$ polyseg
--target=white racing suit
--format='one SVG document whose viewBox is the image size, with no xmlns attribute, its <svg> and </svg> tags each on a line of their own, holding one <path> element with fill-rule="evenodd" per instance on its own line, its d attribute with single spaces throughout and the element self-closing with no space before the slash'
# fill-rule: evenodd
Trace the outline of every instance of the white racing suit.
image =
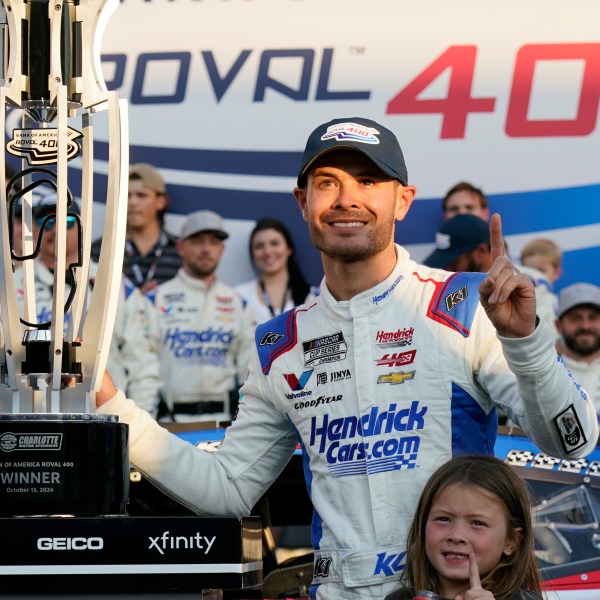
<svg viewBox="0 0 600 600">
<path fill-rule="evenodd" d="M 154 327 L 160 359 L 163 384 L 162 393 L 176 421 L 203 420 L 231 420 L 230 391 L 236 393 L 247 375 L 248 365 L 253 346 L 254 330 L 252 313 L 245 307 L 241 298 L 233 289 L 218 280 L 208 289 L 202 280 L 189 276 L 181 268 L 175 277 L 159 286 L 147 295 L 156 308 L 155 315 L 157 322 Z"/>
<path fill-rule="evenodd" d="M 595 407 L 598 418 L 600 419 L 600 357 L 589 362 L 585 360 L 579 360 L 564 353 L 562 356 L 563 361 L 575 379 L 584 387 Z"/>
<path fill-rule="evenodd" d="M 485 274 L 448 273 L 416 264 L 400 246 L 397 265 L 387 280 L 347 301 L 336 302 L 323 282 L 320 295 L 312 305 L 304 305 L 257 327 L 256 346 L 237 417 L 217 452 L 209 454 L 165 432 L 120 393 L 98 410 L 116 414 L 130 425 L 131 460 L 141 471 L 185 504 L 206 515 L 246 515 L 289 460 L 299 440 L 302 446 L 306 481 L 314 509 L 312 529 L 315 558 L 312 599 L 382 599 L 396 587 L 404 564 L 406 535 L 422 488 L 434 470 L 453 456 L 463 453 L 492 453 L 497 431 L 496 404 L 522 427 L 542 450 L 553 456 L 574 458 L 588 455 L 596 445 L 598 429 L 593 406 L 556 355 L 549 330 L 542 321 L 530 336 L 520 339 L 499 339 L 479 302 L 478 286 Z"/>
<path fill-rule="evenodd" d="M 114 328 L 106 368 L 119 388 L 127 391 L 128 396 L 134 400 L 138 406 L 152 413 L 156 410 L 160 385 L 158 355 L 150 340 L 148 326 L 148 315 L 152 308 L 148 301 L 127 278 L 123 275 Z M 41 261 L 36 260 L 34 264 L 37 321 L 41 323 L 51 321 L 54 275 Z M 16 269 L 15 274 L 15 284 L 21 317 L 23 310 L 23 269 Z M 94 276 L 97 264 L 93 262 L 90 266 L 90 277 Z M 65 330 L 68 325 L 70 317 L 69 311 L 65 315 Z M 71 287 L 67 285 L 65 289 L 65 299 Z"/>
<path fill-rule="evenodd" d="M 530 278 L 534 286 L 536 299 L 536 307 L 537 313 L 540 319 L 545 320 L 550 327 L 556 340 L 559 336 L 555 323 L 558 315 L 558 297 L 553 291 L 553 286 L 544 275 L 542 272 L 534 268 L 523 265 L 518 265 L 519 270 Z"/>
</svg>

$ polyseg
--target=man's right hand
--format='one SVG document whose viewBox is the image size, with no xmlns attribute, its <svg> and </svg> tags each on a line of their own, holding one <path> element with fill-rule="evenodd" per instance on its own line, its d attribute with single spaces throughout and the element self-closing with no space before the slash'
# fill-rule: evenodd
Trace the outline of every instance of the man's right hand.
<svg viewBox="0 0 600 600">
<path fill-rule="evenodd" d="M 506 255 L 505 246 L 503 239 L 500 215 L 493 214 L 490 223 L 490 235 L 491 255 L 493 263 L 487 276 L 479 286 L 480 300 L 490 320 L 499 334 L 504 337 L 515 338 L 525 337 L 532 334 L 536 326 L 536 310 L 535 291 L 531 279 L 518 271 L 515 266 Z"/>
</svg>

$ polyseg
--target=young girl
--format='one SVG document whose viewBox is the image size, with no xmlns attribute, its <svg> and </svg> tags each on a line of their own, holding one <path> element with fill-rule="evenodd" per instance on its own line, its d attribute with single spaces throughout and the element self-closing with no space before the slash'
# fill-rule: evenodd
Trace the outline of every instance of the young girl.
<svg viewBox="0 0 600 600">
<path fill-rule="evenodd" d="M 461 456 L 446 463 L 431 476 L 422 493 L 408 536 L 406 566 L 403 579 L 408 586 L 385 599 L 412 598 L 415 590 L 431 590 L 443 597 L 454 600 L 538 600 L 542 598 L 539 575 L 535 559 L 529 494 L 525 483 L 510 466 L 498 459 L 488 456 Z"/>
</svg>

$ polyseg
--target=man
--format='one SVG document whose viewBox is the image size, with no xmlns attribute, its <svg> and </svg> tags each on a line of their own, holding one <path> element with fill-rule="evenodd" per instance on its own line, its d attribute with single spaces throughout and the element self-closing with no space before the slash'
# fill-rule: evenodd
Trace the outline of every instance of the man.
<svg viewBox="0 0 600 600">
<path fill-rule="evenodd" d="M 100 412 L 115 414 L 130 425 L 131 460 L 162 487 L 205 515 L 247 514 L 289 460 L 299 440 L 302 445 L 307 483 L 314 507 L 313 530 L 315 565 L 312 599 L 382 599 L 396 587 L 403 565 L 407 532 L 422 487 L 435 468 L 454 455 L 466 452 L 492 453 L 497 429 L 496 404 L 502 407 L 546 453 L 575 458 L 593 451 L 599 431 L 593 408 L 558 360 L 545 323 L 536 323 L 534 286 L 504 257 L 500 218 L 496 214 L 491 223 L 491 245 L 494 263 L 488 275 L 453 274 L 416 265 L 401 246 L 393 245 L 395 221 L 404 219 L 415 195 L 398 141 L 391 131 L 371 120 L 357 117 L 333 120 L 317 127 L 308 140 L 294 193 L 314 243 L 321 253 L 325 275 L 318 298 L 258 327 L 248 377 L 241 391 L 240 410 L 217 453 L 204 453 L 164 432 L 111 385 L 108 376 L 97 399 Z"/>
<path fill-rule="evenodd" d="M 473 214 L 488 222 L 490 215 L 488 201 L 482 190 L 467 182 L 461 181 L 448 190 L 443 200 L 442 206 L 443 210 L 443 218 L 447 220 L 459 214 Z"/>
<path fill-rule="evenodd" d="M 158 285 L 174 277 L 181 265 L 181 260 L 177 251 L 177 238 L 164 230 L 164 217 L 168 207 L 168 200 L 164 180 L 158 171 L 151 164 L 139 163 L 131 166 L 129 172 L 127 227 L 123 272 L 143 293 L 147 293 Z M 98 260 L 102 240 L 96 240 L 92 246 L 92 259 Z"/>
<path fill-rule="evenodd" d="M 254 330 L 252 316 L 234 290 L 217 279 L 216 271 L 224 250 L 228 235 L 221 217 L 212 211 L 203 210 L 189 214 L 183 225 L 177 247 L 183 263 L 176 277 L 159 286 L 150 296 L 157 310 L 159 337 L 158 343 L 163 383 L 162 394 L 174 421 L 205 420 L 230 420 L 232 416 L 231 397 L 235 397 L 237 407 L 238 390 L 246 375 L 253 344 Z"/>
<path fill-rule="evenodd" d="M 117 310 L 115 325 L 108 358 L 107 368 L 119 383 L 119 387 L 128 391 L 128 395 L 142 408 L 154 414 L 156 409 L 160 384 L 158 358 L 155 348 L 151 345 L 148 328 L 148 314 L 153 308 L 132 284 L 123 278 Z M 39 257 L 34 261 L 37 322 L 42 323 L 51 321 L 54 280 L 55 254 L 55 233 L 56 193 L 41 194 L 33 210 L 33 235 L 35 244 L 41 234 Z M 79 233 L 78 217 L 80 213 L 78 204 L 74 201 L 68 210 L 66 238 L 66 266 L 75 265 L 79 260 Z M 18 299 L 23 303 L 23 268 L 14 271 Z M 90 265 L 90 276 L 93 281 L 97 264 Z M 65 312 L 65 328 L 68 324 L 71 312 Z M 67 293 L 70 288 L 70 275 L 67 271 Z"/>
<path fill-rule="evenodd" d="M 569 370 L 590 396 L 593 401 L 598 415 L 600 416 L 600 288 L 590 283 L 575 283 L 563 289 L 559 295 L 558 318 L 556 322 L 557 329 L 562 337 L 562 358 Z"/>
<path fill-rule="evenodd" d="M 436 234 L 436 249 L 423 261 L 426 266 L 443 269 L 454 272 L 458 271 L 487 272 L 491 266 L 491 255 L 489 225 L 483 220 L 472 214 L 463 213 L 451 218 L 443 222 L 439 230 Z"/>
</svg>

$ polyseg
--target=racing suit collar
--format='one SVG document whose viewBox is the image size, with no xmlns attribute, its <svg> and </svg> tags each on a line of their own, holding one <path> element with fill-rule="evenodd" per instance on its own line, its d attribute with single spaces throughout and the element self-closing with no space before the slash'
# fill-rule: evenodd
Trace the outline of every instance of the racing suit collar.
<svg viewBox="0 0 600 600">
<path fill-rule="evenodd" d="M 177 274 L 177 278 L 182 279 L 183 283 L 191 288 L 200 290 L 206 292 L 208 292 L 211 286 L 207 286 L 203 280 L 193 277 L 187 274 L 181 266 Z M 215 283 L 216 284 L 218 280 L 216 280 Z"/>
<path fill-rule="evenodd" d="M 397 260 L 395 267 L 387 278 L 375 286 L 355 296 L 349 300 L 337 301 L 330 292 L 326 283 L 326 277 L 322 280 L 320 293 L 325 307 L 334 314 L 336 318 L 341 318 L 349 321 L 356 317 L 375 312 L 384 308 L 391 297 L 395 288 L 406 283 L 408 276 L 411 262 L 409 253 L 399 245 L 395 245 Z"/>
</svg>

